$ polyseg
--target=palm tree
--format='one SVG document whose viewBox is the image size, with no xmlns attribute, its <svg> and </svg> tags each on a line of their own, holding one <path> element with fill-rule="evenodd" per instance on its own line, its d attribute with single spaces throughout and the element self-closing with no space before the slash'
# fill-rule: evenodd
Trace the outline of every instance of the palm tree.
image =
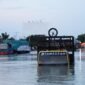
<svg viewBox="0 0 85 85">
<path fill-rule="evenodd" d="M 8 35 L 5 31 L 5 33 L 1 33 L 2 40 L 5 40 L 9 38 L 9 33 Z"/>
</svg>

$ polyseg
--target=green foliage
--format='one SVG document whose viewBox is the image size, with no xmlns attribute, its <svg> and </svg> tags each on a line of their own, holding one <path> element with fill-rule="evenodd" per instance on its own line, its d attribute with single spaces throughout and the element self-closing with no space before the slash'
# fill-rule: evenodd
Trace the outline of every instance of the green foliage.
<svg viewBox="0 0 85 85">
<path fill-rule="evenodd" d="M 38 44 L 39 40 L 42 40 L 40 39 L 44 40 L 45 39 L 45 35 L 33 35 L 29 36 L 26 38 L 27 42 L 28 40 L 31 47 L 36 47 Z"/>
<path fill-rule="evenodd" d="M 1 33 L 1 36 L 3 40 L 5 40 L 9 38 L 9 33 L 8 35 L 5 31 L 5 33 Z"/>
<path fill-rule="evenodd" d="M 16 39 L 12 37 L 10 38 L 8 39 L 10 40 L 14 40 Z"/>
<path fill-rule="evenodd" d="M 82 41 L 80 42 L 85 42 L 85 34 L 80 34 L 79 36 L 78 34 L 77 40 Z"/>
</svg>

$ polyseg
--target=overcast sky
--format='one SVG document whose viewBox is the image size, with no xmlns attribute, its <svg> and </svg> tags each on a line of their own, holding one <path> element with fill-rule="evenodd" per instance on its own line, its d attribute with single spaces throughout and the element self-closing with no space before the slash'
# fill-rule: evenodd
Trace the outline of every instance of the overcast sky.
<svg viewBox="0 0 85 85">
<path fill-rule="evenodd" d="M 30 34 L 46 34 L 48 29 L 51 27 L 55 27 L 59 30 L 59 34 L 64 35 L 72 35 L 77 36 L 77 35 L 85 32 L 85 0 L 0 0 L 0 33 L 3 32 L 7 32 L 13 36 L 26 36 Z"/>
</svg>

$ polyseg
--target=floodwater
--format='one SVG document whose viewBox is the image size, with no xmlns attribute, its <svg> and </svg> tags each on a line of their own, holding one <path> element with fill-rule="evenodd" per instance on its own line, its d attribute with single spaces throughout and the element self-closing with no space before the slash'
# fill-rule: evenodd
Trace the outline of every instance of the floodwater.
<svg viewBox="0 0 85 85">
<path fill-rule="evenodd" d="M 16 55 L 4 56 L 0 56 L 0 85 L 85 85 L 85 53 L 84 53 L 85 51 L 81 51 L 81 54 L 78 50 L 76 53 L 75 51 L 75 64 L 74 68 L 66 66 L 61 65 L 59 66 L 38 66 L 37 64 L 36 55 L 34 54 L 30 54 Z"/>
</svg>

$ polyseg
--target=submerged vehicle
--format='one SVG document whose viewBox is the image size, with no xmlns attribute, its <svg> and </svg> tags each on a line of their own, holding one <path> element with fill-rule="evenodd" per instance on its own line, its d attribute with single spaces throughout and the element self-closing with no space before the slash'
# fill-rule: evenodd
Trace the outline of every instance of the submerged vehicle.
<svg viewBox="0 0 85 85">
<path fill-rule="evenodd" d="M 25 40 L 11 40 L 7 42 L 10 43 L 12 47 L 13 51 L 14 54 L 18 54 L 29 53 L 31 49 L 30 48 L 29 43 Z"/>
<path fill-rule="evenodd" d="M 7 43 L 0 43 L 0 55 L 6 55 L 14 53 L 13 52 L 13 51 L 9 44 Z"/>
<path fill-rule="evenodd" d="M 49 65 L 60 64 L 69 64 L 69 56 L 67 51 L 65 50 L 51 50 L 53 51 L 47 50 L 49 51 L 40 51 L 38 55 L 38 65 L 47 65 L 45 64 Z"/>
<path fill-rule="evenodd" d="M 31 49 L 30 50 L 30 46 L 26 45 L 22 45 L 18 47 L 16 51 L 18 53 L 29 53 Z"/>
<path fill-rule="evenodd" d="M 26 40 L 6 40 L 1 43 L 0 44 L 0 55 L 4 55 L 13 54 L 18 54 L 29 53 L 31 50 L 29 44 Z"/>
</svg>

